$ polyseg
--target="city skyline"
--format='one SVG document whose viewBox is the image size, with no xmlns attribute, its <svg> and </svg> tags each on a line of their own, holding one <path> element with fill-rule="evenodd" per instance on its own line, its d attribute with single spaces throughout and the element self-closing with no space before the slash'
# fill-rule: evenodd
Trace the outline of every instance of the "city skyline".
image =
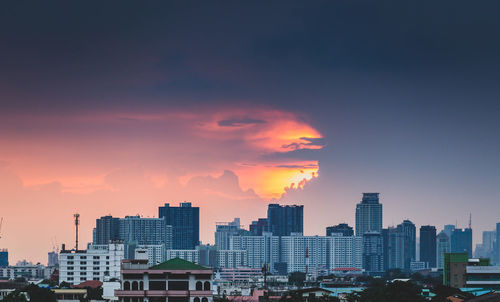
<svg viewBox="0 0 500 302">
<path fill-rule="evenodd" d="M 243 226 L 265 216 L 268 203 L 303 204 L 304 234 L 325 234 L 325 227 L 345 223 L 355 226 L 354 208 L 363 192 L 380 192 L 384 211 L 382 227 L 395 226 L 408 219 L 417 226 L 435 225 L 439 233 L 445 223 L 467 228 L 471 212 L 474 244 L 480 243 L 482 230 L 493 231 L 500 218 L 495 208 L 500 196 L 497 186 L 500 181 L 499 151 L 500 41 L 500 24 L 495 9 L 483 2 L 472 5 L 454 1 L 427 4 L 325 1 L 309 3 L 299 1 L 198 3 L 189 1 L 129 3 L 90 0 L 82 3 L 62 1 L 56 5 L 15 1 L 4 4 L 0 23 L 0 215 L 3 219 L 0 248 L 8 248 L 12 260 L 46 261 L 46 253 L 57 244 L 74 242 L 73 213 L 81 214 L 80 243 L 91 242 L 94 219 L 111 214 L 118 217 L 139 214 L 156 218 L 158 205 L 188 201 L 200 208 L 200 241 L 212 242 L 217 222 L 240 218 Z"/>
</svg>

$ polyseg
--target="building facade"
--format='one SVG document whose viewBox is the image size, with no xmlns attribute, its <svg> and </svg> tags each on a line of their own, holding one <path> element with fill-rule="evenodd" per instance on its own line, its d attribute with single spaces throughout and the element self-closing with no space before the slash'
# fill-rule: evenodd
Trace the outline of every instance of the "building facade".
<svg viewBox="0 0 500 302">
<path fill-rule="evenodd" d="M 5 267 L 9 266 L 9 257 L 8 250 L 6 249 L 0 249 L 0 267 Z"/>
<path fill-rule="evenodd" d="M 194 263 L 198 264 L 200 261 L 200 251 L 195 249 L 191 250 L 167 250 L 166 253 L 166 261 L 177 258 L 185 260 Z"/>
<path fill-rule="evenodd" d="M 370 231 L 363 234 L 363 267 L 367 272 L 372 273 L 380 273 L 384 271 L 383 254 L 383 239 L 381 233 L 373 231 Z"/>
<path fill-rule="evenodd" d="M 192 207 L 191 202 L 180 203 L 179 207 L 170 206 L 168 202 L 163 206 L 159 208 L 159 218 L 165 218 L 166 225 L 171 225 L 173 234 L 172 243 L 172 249 L 185 250 L 189 250 L 194 249 L 200 243 L 199 238 L 199 207 Z"/>
<path fill-rule="evenodd" d="M 120 278 L 120 263 L 124 258 L 124 243 L 110 243 L 106 245 L 93 245 L 89 244 L 87 250 L 80 250 L 76 252 L 73 250 L 63 250 L 60 252 L 59 275 L 59 281 L 68 283 L 74 285 L 90 280 L 97 280 L 102 282 L 114 278 Z"/>
<path fill-rule="evenodd" d="M 447 234 L 443 231 L 438 234 L 436 241 L 437 241 L 436 256 L 437 268 L 439 269 L 443 269 L 444 267 L 444 254 L 452 252 L 451 251 L 451 243 L 450 239 Z"/>
<path fill-rule="evenodd" d="M 121 284 L 120 290 L 115 290 L 115 296 L 119 298 L 119 302 L 213 302 L 212 285 L 212 270 L 208 268 L 177 258 L 175 258 L 154 266 L 148 266 L 146 262 L 142 260 L 126 260 L 122 263 L 120 276 Z"/>
<path fill-rule="evenodd" d="M 354 236 L 354 232 L 353 228 L 348 225 L 349 224 L 342 223 L 334 226 L 332 226 L 326 227 L 326 236 L 331 236 L 332 234 L 339 233 L 343 235 L 341 236 Z"/>
<path fill-rule="evenodd" d="M 470 228 L 467 228 L 463 229 L 454 229 L 454 230 L 451 236 L 451 249 L 452 253 L 460 253 L 465 252 L 470 256 L 468 257 L 472 257 L 472 251 L 473 253 L 472 246 L 472 229 Z"/>
<path fill-rule="evenodd" d="M 303 233 L 303 205 L 288 205 L 284 206 L 277 204 L 268 204 L 267 220 L 267 224 L 268 232 L 272 233 L 275 236 L 288 236 L 294 233 Z"/>
<path fill-rule="evenodd" d="M 363 234 L 370 231 L 381 232 L 382 230 L 382 204 L 379 203 L 379 193 L 363 193 L 362 201 L 356 205 L 356 236 L 363 236 Z"/>
<path fill-rule="evenodd" d="M 428 226 L 420 226 L 420 261 L 427 262 L 429 267 L 434 268 L 436 267 L 436 258 L 437 260 L 436 254 L 437 250 L 436 239 L 436 230 L 435 226 L 426 225 Z"/>
<path fill-rule="evenodd" d="M 405 220 L 397 226 L 397 230 L 404 236 L 404 270 L 410 270 L 410 264 L 412 261 L 416 261 L 416 228 L 414 224 L 409 220 Z"/>
</svg>

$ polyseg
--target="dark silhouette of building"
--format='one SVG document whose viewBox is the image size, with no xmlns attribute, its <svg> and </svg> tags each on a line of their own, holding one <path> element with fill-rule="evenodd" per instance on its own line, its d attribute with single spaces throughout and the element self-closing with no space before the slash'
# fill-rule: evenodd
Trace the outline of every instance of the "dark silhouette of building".
<svg viewBox="0 0 500 302">
<path fill-rule="evenodd" d="M 397 227 L 398 232 L 402 233 L 404 238 L 404 266 L 405 270 L 409 270 L 411 261 L 416 261 L 416 228 L 414 224 L 409 220 L 405 220 L 401 223 Z"/>
<path fill-rule="evenodd" d="M 159 207 L 159 218 L 165 217 L 165 223 L 172 226 L 172 232 L 173 236 L 172 241 L 172 249 L 194 249 L 199 243 L 199 207 L 192 207 L 191 202 L 180 203 L 180 207 L 173 207 L 166 203 L 163 207 Z"/>
<path fill-rule="evenodd" d="M 0 249 L 0 267 L 5 267 L 9 266 L 8 255 L 8 250 L 6 249 Z"/>
<path fill-rule="evenodd" d="M 334 226 L 330 226 L 326 228 L 326 236 L 331 236 L 331 234 L 336 233 L 341 233 L 343 237 L 344 236 L 353 236 L 354 234 L 353 228 L 348 225 L 349 224 L 342 223 Z"/>
<path fill-rule="evenodd" d="M 379 193 L 363 193 L 362 201 L 356 205 L 356 236 L 363 236 L 364 233 L 370 231 L 375 231 L 381 233 L 382 229 L 382 204 L 379 203 Z"/>
<path fill-rule="evenodd" d="M 428 226 L 420 226 L 420 261 L 427 262 L 431 268 L 436 267 L 436 258 L 437 260 L 436 253 L 437 249 L 436 244 L 436 230 L 435 226 L 426 225 Z"/>
<path fill-rule="evenodd" d="M 93 241 L 94 244 L 109 244 L 109 242 L 114 240 L 118 240 L 120 235 L 120 218 L 116 218 L 111 216 L 103 216 L 103 217 L 96 219 L 96 225 L 93 236 L 94 236 Z"/>
<path fill-rule="evenodd" d="M 472 229 L 470 228 L 465 228 L 463 229 L 454 229 L 454 230 L 451 236 L 451 245 L 452 253 L 464 253 L 464 252 L 468 253 L 468 257 L 472 257 Z"/>
<path fill-rule="evenodd" d="M 267 219 L 268 227 L 268 231 L 272 233 L 275 236 L 288 236 L 292 233 L 303 233 L 303 205 L 290 205 L 282 206 L 278 204 L 269 204 L 268 209 L 268 215 Z"/>
<path fill-rule="evenodd" d="M 267 229 L 268 224 L 267 223 L 267 218 L 260 218 L 256 221 L 252 221 L 251 225 L 249 226 L 249 230 L 252 236 L 261 236 L 263 232 L 265 232 Z"/>
<path fill-rule="evenodd" d="M 383 251 L 383 239 L 381 233 L 377 232 L 370 231 L 363 234 L 363 267 L 367 272 L 372 273 L 379 273 L 384 271 L 384 267 L 383 258 L 384 258 Z"/>
</svg>

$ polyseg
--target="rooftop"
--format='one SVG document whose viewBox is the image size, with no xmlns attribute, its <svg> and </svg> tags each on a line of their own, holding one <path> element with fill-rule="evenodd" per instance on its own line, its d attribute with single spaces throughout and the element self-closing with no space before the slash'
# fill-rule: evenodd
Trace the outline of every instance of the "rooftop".
<svg viewBox="0 0 500 302">
<path fill-rule="evenodd" d="M 148 269 L 159 270 L 210 270 L 212 269 L 190 262 L 180 258 L 174 258 L 172 259 L 167 261 L 153 266 Z"/>
</svg>

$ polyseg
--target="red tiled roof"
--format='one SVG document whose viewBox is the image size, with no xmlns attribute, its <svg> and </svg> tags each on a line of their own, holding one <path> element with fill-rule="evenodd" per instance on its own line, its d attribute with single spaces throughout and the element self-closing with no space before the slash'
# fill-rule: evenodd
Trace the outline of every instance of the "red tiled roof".
<svg viewBox="0 0 500 302">
<path fill-rule="evenodd" d="M 100 281 L 96 280 L 89 280 L 84 282 L 83 282 L 77 285 L 73 286 L 75 288 L 88 288 L 86 287 L 93 288 L 97 288 L 102 286 L 104 284 Z"/>
</svg>

